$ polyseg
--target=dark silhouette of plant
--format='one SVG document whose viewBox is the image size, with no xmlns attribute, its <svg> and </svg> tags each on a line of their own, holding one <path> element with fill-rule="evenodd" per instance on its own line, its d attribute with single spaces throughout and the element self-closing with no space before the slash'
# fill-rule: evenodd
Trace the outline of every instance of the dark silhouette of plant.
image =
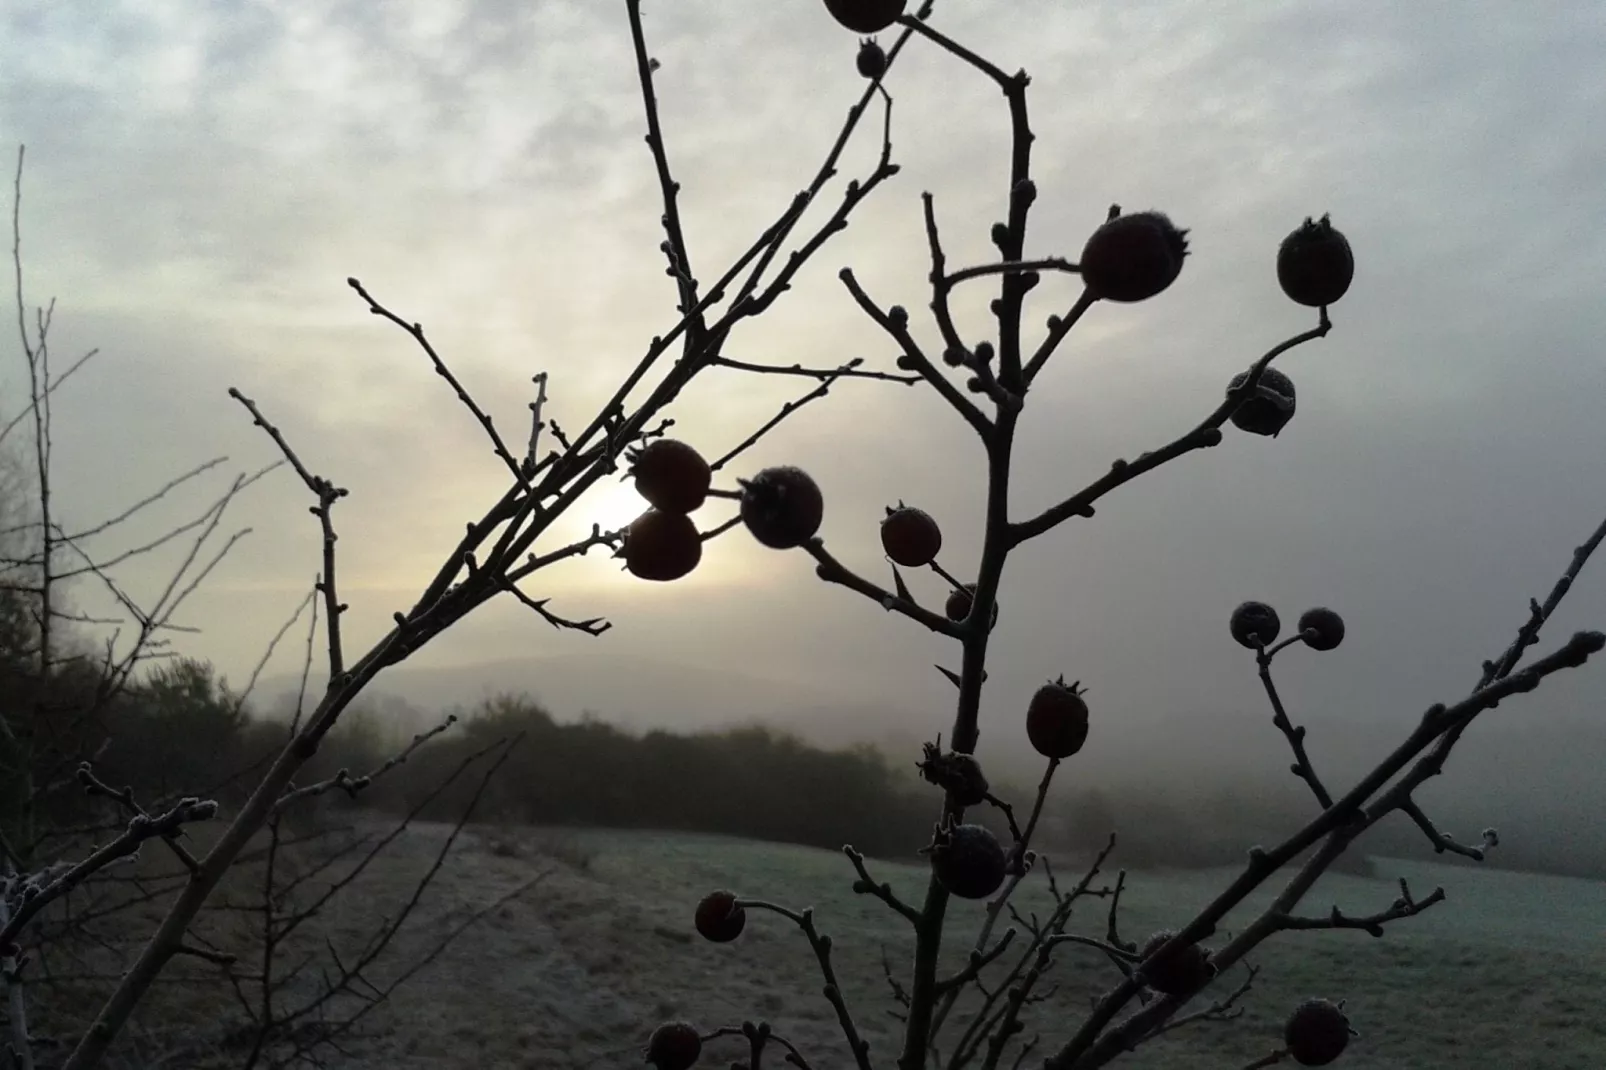
<svg viewBox="0 0 1606 1070">
<path fill-rule="evenodd" d="M 1011 517 L 1010 487 L 1015 429 L 1031 389 L 1071 330 L 1101 301 L 1140 302 L 1160 296 L 1186 267 L 1187 232 L 1159 211 L 1108 212 L 1077 257 L 1024 258 L 1027 224 L 1034 197 L 1026 73 L 1009 74 L 929 24 L 930 2 L 909 15 L 906 0 L 827 0 L 826 9 L 856 35 L 897 28 L 892 44 L 855 63 L 867 83 L 816 174 L 754 242 L 705 288 L 694 268 L 658 110 L 640 0 L 625 0 L 652 159 L 662 197 L 663 256 L 676 293 L 676 313 L 605 404 L 571 433 L 550 417 L 547 372 L 534 375 L 528 437 L 509 438 L 454 373 L 423 330 L 351 279 L 347 282 L 371 315 L 404 332 L 484 431 L 508 489 L 473 522 L 387 633 L 365 652 L 349 651 L 343 631 L 335 507 L 349 491 L 295 451 L 289 434 L 241 389 L 229 391 L 308 490 L 321 548 L 314 604 L 321 608 L 329 682 L 266 762 L 249 770 L 247 794 L 198 855 L 185 845 L 186 827 L 219 816 L 218 799 L 184 794 L 160 809 L 103 780 L 66 750 L 54 775 L 37 778 L 32 742 L 9 739 L 6 757 L 29 777 L 23 798 L 67 784 L 124 811 L 121 830 L 84 853 L 45 865 L 8 840 L 0 922 L 0 965 L 9 1001 L 21 1001 L 20 940 L 47 906 L 159 838 L 183 868 L 162 917 L 62 1064 L 70 1070 L 96 1066 L 174 959 L 208 954 L 189 940 L 212 898 L 289 805 L 316 796 L 360 793 L 372 781 L 343 770 L 309 779 L 314 759 L 370 683 L 492 599 L 510 596 L 552 627 L 600 636 L 608 621 L 564 615 L 524 587 L 540 571 L 604 546 L 644 581 L 669 582 L 697 568 L 711 540 L 739 525 L 765 546 L 809 555 L 821 580 L 849 589 L 959 645 L 958 667 L 939 666 L 959 692 L 953 725 L 920 759 L 922 775 L 945 795 L 927 850 L 933 873 L 920 903 L 903 902 L 849 846 L 855 892 L 880 899 L 912 932 L 914 954 L 899 992 L 906 1023 L 898 1067 L 1020 1064 L 1037 1047 L 1026 1022 L 1045 1008 L 1039 982 L 1057 955 L 1072 945 L 1096 951 L 1113 968 L 1112 985 L 1046 1065 L 1061 1070 L 1102 1066 L 1159 1034 L 1192 1022 L 1235 1017 L 1255 969 L 1206 1006 L 1184 1010 L 1271 935 L 1286 930 L 1354 927 L 1374 934 L 1441 901 L 1441 890 L 1418 899 L 1403 885 L 1395 903 L 1371 915 L 1294 913 L 1316 881 L 1366 830 L 1394 811 L 1408 815 L 1436 849 L 1478 858 L 1496 839 L 1464 845 L 1443 834 L 1413 800 L 1478 714 L 1599 652 L 1606 636 L 1584 631 L 1543 657 L 1522 660 L 1606 529 L 1578 548 L 1568 572 L 1462 700 L 1430 708 L 1403 742 L 1354 786 L 1330 791 L 1271 679 L 1272 659 L 1292 646 L 1333 647 L 1333 621 L 1317 619 L 1279 645 L 1265 624 L 1230 629 L 1251 651 L 1300 776 L 1317 800 L 1318 814 L 1274 847 L 1252 849 L 1243 873 L 1192 919 L 1140 943 L 1121 939 L 1117 922 L 1125 874 L 1098 886 L 1115 837 L 1076 884 L 1063 887 L 1033 845 L 1054 772 L 1080 748 L 1082 712 L 1063 702 L 1041 727 L 1047 765 L 1029 811 L 1005 800 L 974 757 L 998 587 L 1011 551 L 1075 518 L 1089 518 L 1104 497 L 1144 473 L 1222 441 L 1226 427 L 1274 439 L 1298 411 L 1293 381 L 1272 362 L 1330 332 L 1328 309 L 1350 286 L 1354 254 L 1325 216 L 1290 233 L 1278 252 L 1277 275 L 1292 302 L 1315 310 L 1316 324 L 1273 347 L 1235 378 L 1203 421 L 1151 452 L 1114 462 L 1100 477 L 1033 517 Z M 1010 170 L 1005 218 L 991 227 L 998 261 L 949 269 L 930 193 L 924 196 L 933 314 L 944 348 L 933 356 L 914 339 L 905 307 L 884 307 L 845 269 L 844 286 L 897 349 L 896 369 L 759 365 L 725 356 L 728 339 L 775 304 L 803 268 L 898 167 L 891 161 L 891 98 L 883 84 L 913 36 L 996 83 L 1009 106 Z M 927 608 L 896 565 L 888 589 L 833 557 L 817 535 L 825 498 L 802 466 L 777 466 L 718 487 L 730 465 L 773 427 L 848 378 L 931 386 L 980 440 L 987 460 L 981 557 L 959 576 L 929 558 L 943 589 L 941 610 Z M 674 425 L 663 414 L 702 373 L 795 375 L 815 385 L 715 460 L 677 438 L 681 465 L 656 475 L 642 458 Z M 33 680 L 54 680 L 68 659 L 54 623 L 65 611 L 51 600 L 73 542 L 50 511 L 47 484 L 36 549 L 14 590 L 37 624 Z M 552 548 L 543 541 L 555 523 L 623 463 L 633 465 L 650 507 L 629 527 Z M 743 896 L 731 901 L 749 933 L 764 912 L 796 924 L 817 960 L 827 998 L 859 1070 L 872 1066 L 813 911 Z M 753 1070 L 770 1044 L 802 1068 L 808 1056 L 760 1021 L 701 1034 L 680 1022 L 643 1036 L 650 1062 L 685 1070 L 714 1038 L 742 1037 Z M 805 210 L 820 203 L 847 141 L 880 103 L 882 152 L 868 175 L 846 183 L 828 217 L 813 233 L 797 236 Z M 1295 1008 L 1271 1061 L 1326 1059 L 1350 1042 L 1336 1005 Z M 1084 289 L 1033 347 L 1021 319 L 1025 295 L 1048 273 L 1080 276 Z M 956 287 L 996 281 L 996 339 L 967 343 L 950 309 Z M 965 965 L 942 976 L 940 958 L 953 896 L 987 903 Z M 1224 915 L 1274 874 L 1299 864 L 1272 906 L 1231 938 L 1207 947 Z M 1055 909 L 995 935 L 1013 891 L 1036 872 L 1048 881 Z M 157 613 L 122 603 L 150 642 L 168 626 L 172 605 L 191 589 L 176 580 Z M 1107 926 L 1096 936 L 1068 931 L 1074 905 L 1091 896 L 1108 900 Z M 26 336 L 36 428 L 57 382 Z M 124 670 L 90 673 L 89 699 L 126 684 L 135 661 Z M 31 723 L 49 724 L 52 700 L 37 685 L 23 700 Z M 708 526 L 691 517 L 721 499 L 735 504 L 734 516 Z M 1098 732 L 1098 680 L 1087 680 L 1086 730 Z M 928 547 L 900 536 L 888 554 L 925 560 Z M 200 694 L 182 673 L 166 683 L 181 705 Z M 223 512 L 219 504 L 186 529 L 210 536 Z M 83 567 L 118 597 L 104 562 Z M 269 1030 L 284 1021 L 284 1007 L 261 1003 Z M 48 434 L 40 438 L 39 481 L 48 484 Z M 27 1066 L 25 1026 L 13 1047 Z M 966 813 L 984 805 L 1003 825 Z M 19 815 L 31 836 L 38 809 Z"/>
<path fill-rule="evenodd" d="M 991 226 L 998 261 L 953 269 L 945 261 L 932 194 L 922 194 L 930 260 L 931 309 L 944 346 L 935 357 L 915 341 L 904 306 L 883 307 L 846 268 L 840 276 L 852 299 L 892 342 L 898 369 L 918 373 L 978 436 L 987 460 L 980 559 L 957 577 L 925 552 L 942 541 L 939 528 L 913 547 L 903 536 L 887 544 L 893 585 L 884 588 L 835 558 L 814 531 L 815 489 L 802 468 L 770 469 L 743 483 L 744 520 L 758 542 L 811 556 L 820 579 L 849 589 L 959 645 L 959 667 L 937 666 L 959 691 L 948 752 L 928 747 L 926 776 L 945 793 L 928 854 L 932 871 L 922 902 L 906 904 L 868 872 L 862 855 L 847 846 L 857 892 L 878 897 L 913 930 L 913 957 L 901 982 L 887 973 L 905 1022 L 899 1069 L 1020 1066 L 1041 1042 L 1027 1031 L 1042 999 L 1038 984 L 1058 954 L 1072 945 L 1097 950 L 1112 967 L 1111 984 L 1064 1043 L 1044 1054 L 1044 1070 L 1082 1070 L 1105 1065 L 1160 1034 L 1192 1022 L 1235 1018 L 1257 972 L 1245 957 L 1274 933 L 1311 929 L 1358 929 L 1373 935 L 1442 901 L 1442 888 L 1417 898 L 1402 879 L 1396 900 L 1374 913 L 1296 913 L 1316 882 L 1362 834 L 1392 812 L 1410 816 L 1435 850 L 1478 859 L 1498 841 L 1491 829 L 1478 844 L 1462 844 L 1439 830 L 1414 799 L 1416 787 L 1441 771 L 1460 736 L 1479 714 L 1600 652 L 1603 633 L 1582 631 L 1540 658 L 1522 659 L 1606 532 L 1606 523 L 1575 551 L 1570 565 L 1545 602 L 1534 601 L 1512 645 L 1488 663 L 1465 698 L 1431 707 L 1399 745 L 1354 785 L 1330 789 L 1272 679 L 1273 659 L 1295 648 L 1330 652 L 1344 639 L 1342 618 L 1323 606 L 1306 611 L 1285 640 L 1275 608 L 1252 601 L 1223 616 L 1223 633 L 1249 649 L 1298 775 L 1316 801 L 1316 814 L 1275 846 L 1250 848 L 1242 873 L 1194 917 L 1139 944 L 1120 939 L 1116 919 L 1126 871 L 1111 885 L 1095 886 L 1116 843 L 1113 832 L 1079 883 L 1064 889 L 1047 873 L 1056 908 L 1045 918 L 1024 918 L 1010 907 L 1010 895 L 1039 867 L 1033 838 L 1054 773 L 1098 727 L 1097 679 L 1085 700 L 1061 679 L 1033 718 L 1032 744 L 1048 761 L 1026 820 L 990 791 L 976 752 L 990 633 L 997 619 L 999 582 L 1012 550 L 1074 519 L 1089 518 L 1105 497 L 1146 472 L 1222 442 L 1227 428 L 1274 439 L 1297 414 L 1294 381 L 1272 363 L 1333 330 L 1328 307 L 1346 294 L 1356 269 L 1350 246 L 1326 215 L 1297 227 L 1278 247 L 1275 272 L 1289 300 L 1314 311 L 1316 323 L 1271 348 L 1225 385 L 1224 395 L 1197 425 L 1136 459 L 1116 459 L 1100 477 L 1037 514 L 1017 519 L 1010 496 L 1015 429 L 1034 385 L 1067 335 L 1100 301 L 1141 302 L 1161 295 L 1186 267 L 1187 234 L 1161 212 L 1124 213 L 1113 205 L 1078 257 L 1023 258 L 1029 213 L 1036 198 L 1025 71 L 1011 74 L 897 5 L 827 0 L 826 9 L 848 28 L 866 33 L 861 18 L 893 24 L 998 85 L 1008 106 L 1010 140 L 1005 219 Z M 1341 1055 L 1353 1032 L 1340 1004 L 1315 1000 L 1292 1010 L 1284 1035 L 1255 1067 L 1284 1061 L 1321 1066 Z M 798 926 L 816 956 L 829 1001 L 858 1070 L 874 1065 L 833 968 L 831 939 L 819 931 L 812 909 L 799 910 L 735 890 L 732 910 L 775 914 Z M 1022 321 L 1023 299 L 1049 272 L 1081 275 L 1083 292 L 1033 344 Z M 967 341 L 951 312 L 951 295 L 963 283 L 997 282 L 995 339 Z M 956 898 L 987 900 L 965 966 L 943 976 L 939 960 Z M 1227 913 L 1270 878 L 1292 866 L 1286 886 L 1253 921 L 1218 944 L 1206 945 Z M 759 1021 L 714 1029 L 701 1039 L 743 1036 L 754 1069 L 770 1042 L 783 1046 L 787 1062 L 807 1068 L 809 1059 Z M 942 613 L 914 594 L 898 560 L 925 563 L 945 588 Z M 1073 904 L 1090 895 L 1110 901 L 1105 932 L 1086 934 L 1069 931 Z M 966 811 L 985 803 L 1003 812 L 1012 834 L 1001 843 L 972 823 Z M 807 489 L 808 509 L 790 518 L 787 497 L 768 492 L 781 471 L 788 486 Z M 1184 1011 L 1219 984 L 1233 987 L 1200 1008 Z M 994 933 L 1006 908 L 1017 926 Z M 1095 667 L 1044 666 L 1088 676 Z M 962 999 L 973 1005 L 967 1020 L 953 1013 Z"/>
<path fill-rule="evenodd" d="M 774 366 L 726 358 L 727 340 L 777 303 L 803 268 L 877 188 L 897 173 L 890 146 L 891 101 L 876 79 L 864 86 L 817 172 L 749 246 L 706 287 L 699 278 L 683 226 L 653 85 L 658 62 L 649 54 L 639 0 L 625 0 L 652 157 L 662 196 L 663 256 L 676 293 L 676 313 L 602 407 L 572 432 L 550 417 L 547 373 L 535 375 L 527 439 L 510 439 L 456 376 L 420 326 L 388 308 L 355 278 L 347 282 L 372 315 L 404 332 L 483 430 L 508 479 L 508 489 L 472 523 L 409 608 L 394 613 L 394 626 L 366 652 L 350 652 L 340 623 L 347 607 L 338 592 L 336 506 L 349 492 L 296 452 L 287 433 L 246 392 L 229 390 L 308 489 L 322 544 L 316 589 L 321 604 L 329 683 L 270 762 L 253 772 L 251 792 L 199 857 L 185 851 L 187 875 L 161 920 L 63 1064 L 70 1070 L 96 1066 L 169 963 L 186 952 L 186 936 L 231 868 L 297 788 L 296 780 L 366 685 L 493 598 L 513 597 L 552 627 L 600 636 L 610 625 L 602 619 L 564 616 L 523 588 L 538 572 L 601 546 L 613 550 L 636 575 L 664 582 L 696 568 L 706 543 L 741 522 L 739 516 L 703 527 L 687 516 L 696 495 L 671 494 L 624 531 L 593 530 L 587 538 L 555 548 L 542 544 L 555 522 L 639 449 L 664 439 L 673 422 L 662 414 L 697 377 L 708 371 L 794 376 L 815 385 L 707 466 L 717 474 L 779 423 L 847 378 L 915 384 L 917 376 L 861 369 L 858 359 L 828 367 Z M 49 878 L 30 871 L 26 858 L 4 897 L 10 912 L 0 924 L 0 943 L 10 944 L 45 905 L 151 838 L 177 839 L 183 825 L 219 816 L 217 801 L 188 795 L 162 814 L 136 810 L 126 831 Z M 826 218 L 811 233 L 799 227 L 806 210 L 821 204 L 847 141 L 880 103 L 880 155 L 867 176 L 845 182 Z M 892 70 L 909 32 L 886 50 L 884 72 Z M 38 557 L 48 574 L 56 558 L 48 546 Z M 48 543 L 57 527 L 48 515 L 41 526 Z"/>
</svg>

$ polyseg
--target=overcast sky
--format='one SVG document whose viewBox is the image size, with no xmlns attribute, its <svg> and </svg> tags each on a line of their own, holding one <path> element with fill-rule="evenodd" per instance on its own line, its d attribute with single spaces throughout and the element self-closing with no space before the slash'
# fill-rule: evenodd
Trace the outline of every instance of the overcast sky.
<svg viewBox="0 0 1606 1070">
<path fill-rule="evenodd" d="M 1260 704 L 1250 658 L 1227 635 L 1226 616 L 1245 597 L 1273 601 L 1288 623 L 1318 602 L 1344 613 L 1351 636 L 1337 652 L 1290 658 L 1286 686 L 1315 733 L 1340 731 L 1347 710 L 1414 718 L 1428 702 L 1461 696 L 1606 510 L 1606 180 L 1606 5 L 1398 2 L 1237 3 L 938 0 L 933 24 L 1010 70 L 1030 72 L 1037 200 L 1028 253 L 1074 257 L 1110 204 L 1164 210 L 1191 231 L 1192 253 L 1178 283 L 1152 302 L 1094 308 L 1032 391 L 1016 455 L 1014 514 L 1024 517 L 1204 417 L 1234 373 L 1315 318 L 1280 295 L 1272 266 L 1278 241 L 1306 216 L 1331 212 L 1359 261 L 1330 336 L 1278 362 L 1299 386 L 1298 416 L 1276 441 L 1240 433 L 1140 480 L 1018 555 L 1005 576 L 987 716 L 1017 727 L 1031 688 L 1060 671 L 1089 684 L 1099 723 L 1181 724 Z M 371 316 L 343 281 L 350 274 L 425 331 L 505 429 L 524 422 L 532 374 L 551 373 L 551 415 L 577 428 L 674 317 L 624 0 L 198 3 L 0 0 L 0 135 L 25 144 L 24 249 L 30 300 L 57 298 L 56 360 L 95 346 L 104 351 L 57 402 L 59 505 L 82 525 L 118 510 L 193 463 L 221 454 L 230 462 L 139 532 L 194 512 L 234 474 L 272 462 L 276 449 L 224 392 L 233 385 L 256 399 L 314 469 L 352 491 L 337 511 L 349 651 L 366 650 L 507 482 L 477 427 L 405 334 Z M 739 530 L 715 542 L 692 578 L 663 586 L 633 580 L 597 553 L 527 585 L 561 612 L 616 620 L 602 640 L 555 632 L 514 603 L 490 605 L 414 660 L 427 666 L 607 650 L 772 679 L 779 694 L 754 694 L 755 712 L 785 704 L 789 685 L 931 711 L 945 729 L 954 692 L 929 666 L 958 660 L 946 642 L 815 576 L 806 556 L 765 551 Z M 812 1 L 648 0 L 647 33 L 694 266 L 708 282 L 806 185 L 864 84 L 852 67 L 856 41 Z M 876 299 L 910 307 L 919 338 L 932 339 L 919 193 L 933 191 L 953 266 L 994 258 L 987 231 L 1004 210 L 1009 121 L 995 85 L 918 39 L 888 78 L 898 176 L 873 195 L 769 315 L 734 334 L 726 354 L 754 361 L 891 365 L 896 353 L 835 277 L 851 264 Z M 886 583 L 876 535 L 882 505 L 903 498 L 940 518 L 951 572 L 973 572 L 982 486 L 978 443 L 930 390 L 851 381 L 789 421 L 738 468 L 797 462 L 825 488 L 827 545 L 845 562 Z M 241 679 L 311 584 L 319 547 L 305 487 L 282 469 L 242 496 L 223 526 L 254 530 L 187 606 L 181 647 Z M 770 416 L 799 384 L 714 370 L 673 409 L 683 438 L 717 455 Z M 1579 584 L 1551 639 L 1606 622 L 1606 565 Z M 637 506 L 627 487 L 598 494 L 559 535 L 628 520 Z M 1028 303 L 1031 338 L 1079 292 L 1073 278 L 1047 278 Z M 976 282 L 960 301 L 962 331 L 984 337 L 994 282 Z M 1548 705 L 1594 703 L 1603 679 L 1594 668 L 1556 689 Z M 839 181 L 867 172 L 879 145 L 871 127 L 850 146 Z M 164 558 L 121 574 L 146 599 L 159 590 Z M 25 380 L 8 340 L 7 410 Z M 292 643 L 272 671 L 296 669 Z"/>
</svg>

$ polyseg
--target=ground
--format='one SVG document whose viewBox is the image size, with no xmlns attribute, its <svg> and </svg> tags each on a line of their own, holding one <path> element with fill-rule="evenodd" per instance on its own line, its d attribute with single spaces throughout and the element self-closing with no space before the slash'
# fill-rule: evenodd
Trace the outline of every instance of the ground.
<svg viewBox="0 0 1606 1070">
<path fill-rule="evenodd" d="M 654 1024 L 683 1016 L 704 1030 L 764 1018 L 822 1069 L 851 1065 L 806 940 L 785 918 L 754 911 L 737 943 L 714 946 L 695 936 L 690 919 L 697 899 L 717 886 L 798 908 L 813 905 L 820 930 L 831 935 L 847 997 L 879 1067 L 893 1065 L 898 1024 L 882 968 L 883 948 L 900 978 L 911 948 L 909 926 L 877 900 L 852 893 L 852 867 L 835 852 L 692 835 L 484 828 L 466 831 L 398 950 L 404 960 L 458 921 L 542 873 L 540 881 L 481 920 L 365 1021 L 364 1034 L 330 1065 L 375 1070 L 450 1066 L 560 1068 L 640 1066 L 640 1047 Z M 1238 1067 L 1276 1047 L 1286 1011 L 1305 996 L 1343 998 L 1360 1035 L 1340 1062 L 1350 1070 L 1403 1070 L 1468 1066 L 1534 1070 L 1606 1066 L 1606 1025 L 1599 1008 L 1606 985 L 1606 889 L 1599 883 L 1416 861 L 1382 861 L 1383 880 L 1333 875 L 1320 884 L 1306 911 L 1321 914 L 1335 904 L 1360 915 L 1388 907 L 1404 875 L 1419 896 L 1442 884 L 1449 899 L 1420 917 L 1395 923 L 1381 940 L 1356 931 L 1282 933 L 1251 958 L 1262 970 L 1239 1021 L 1190 1025 L 1116 1062 L 1133 1068 Z M 324 923 L 334 942 L 356 940 L 405 897 L 448 829 L 416 824 Z M 1231 877 L 1224 871 L 1129 873 L 1122 935 L 1139 941 L 1155 928 L 1183 921 Z M 1091 997 L 1115 980 L 1114 969 L 1095 952 L 1068 946 L 1052 976 L 1060 988 L 1036 1010 L 1043 1043 L 1025 1065 L 1077 1024 Z M 918 903 L 925 870 L 914 864 L 872 861 L 873 874 Z M 711 1044 L 702 1065 L 727 1066 L 745 1051 L 739 1040 Z M 1103 935 L 1102 900 L 1088 900 L 1072 930 Z M 949 931 L 973 940 L 981 908 L 965 906 Z M 1021 892 L 1022 910 L 1042 909 L 1047 899 L 1036 875 Z M 1055 867 L 1062 883 L 1079 875 L 1067 859 Z"/>
</svg>

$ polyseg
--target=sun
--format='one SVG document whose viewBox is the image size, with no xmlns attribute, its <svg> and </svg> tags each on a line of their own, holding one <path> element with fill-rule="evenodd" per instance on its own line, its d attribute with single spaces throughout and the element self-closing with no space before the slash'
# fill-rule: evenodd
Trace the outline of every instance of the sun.
<svg viewBox="0 0 1606 1070">
<path fill-rule="evenodd" d="M 626 527 L 650 507 L 640 495 L 631 480 L 620 481 L 617 476 L 608 476 L 601 480 L 566 513 L 565 519 L 570 520 L 579 530 L 578 535 L 588 534 L 594 523 L 605 532 L 618 530 Z"/>
</svg>

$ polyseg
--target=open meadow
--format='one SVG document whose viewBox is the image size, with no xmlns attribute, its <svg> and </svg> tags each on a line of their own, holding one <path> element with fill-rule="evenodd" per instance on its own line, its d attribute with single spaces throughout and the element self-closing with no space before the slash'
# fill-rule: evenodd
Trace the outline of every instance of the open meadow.
<svg viewBox="0 0 1606 1070">
<path fill-rule="evenodd" d="M 360 1068 L 486 1067 L 595 1068 L 641 1065 L 640 1046 L 653 1025 L 683 1016 L 705 1031 L 751 1018 L 767 1020 L 822 1068 L 847 1065 L 848 1057 L 806 940 L 785 918 L 754 910 L 735 944 L 709 945 L 692 931 L 691 912 L 701 895 L 718 886 L 797 908 L 813 905 L 820 930 L 831 935 L 845 992 L 878 1066 L 890 1066 L 896 1051 L 895 1001 L 882 973 L 883 949 L 899 974 L 913 944 L 907 925 L 880 902 L 853 894 L 851 864 L 831 851 L 695 835 L 478 826 L 464 832 L 421 907 L 399 937 L 399 960 L 536 876 L 540 880 L 463 931 L 444 953 L 372 1012 L 332 1064 Z M 1422 861 L 1379 860 L 1380 879 L 1329 874 L 1304 910 L 1322 914 L 1334 903 L 1362 915 L 1387 907 L 1404 875 L 1419 898 L 1441 884 L 1449 899 L 1418 917 L 1391 925 L 1381 940 L 1356 931 L 1281 933 L 1250 960 L 1262 968 L 1236 1022 L 1190 1024 L 1141 1048 L 1116 1064 L 1151 1070 L 1241 1066 L 1275 1047 L 1287 1006 L 1311 994 L 1344 999 L 1360 1036 L 1343 1056 L 1350 1070 L 1436 1070 L 1448 1067 L 1568 1070 L 1605 1066 L 1606 885 Z M 311 940 L 362 941 L 378 918 L 396 910 L 449 831 L 448 825 L 415 824 L 361 877 L 361 892 L 331 902 Z M 1122 903 L 1122 936 L 1134 940 L 1190 914 L 1227 881 L 1227 870 L 1129 873 Z M 1044 1040 L 1027 1064 L 1076 1022 L 1092 996 L 1118 979 L 1113 967 L 1094 951 L 1067 946 L 1054 969 L 1055 995 L 1034 1009 Z M 871 860 L 871 873 L 916 902 L 924 885 L 924 866 Z M 1104 899 L 1086 899 L 1069 931 L 1104 935 Z M 1039 871 L 1016 894 L 1022 913 L 1045 909 L 1048 897 Z M 746 1050 L 738 1039 L 709 1044 L 701 1065 L 724 1067 Z M 1067 858 L 1052 866 L 1063 888 L 1082 874 Z M 949 931 L 973 936 L 979 905 Z M 1235 969 L 1208 992 L 1224 996 L 1243 976 Z M 1231 916 L 1235 924 L 1266 900 L 1263 892 Z M 951 967 L 962 961 L 962 949 L 944 948 Z M 221 1051 L 219 1066 L 239 1063 Z"/>
</svg>

